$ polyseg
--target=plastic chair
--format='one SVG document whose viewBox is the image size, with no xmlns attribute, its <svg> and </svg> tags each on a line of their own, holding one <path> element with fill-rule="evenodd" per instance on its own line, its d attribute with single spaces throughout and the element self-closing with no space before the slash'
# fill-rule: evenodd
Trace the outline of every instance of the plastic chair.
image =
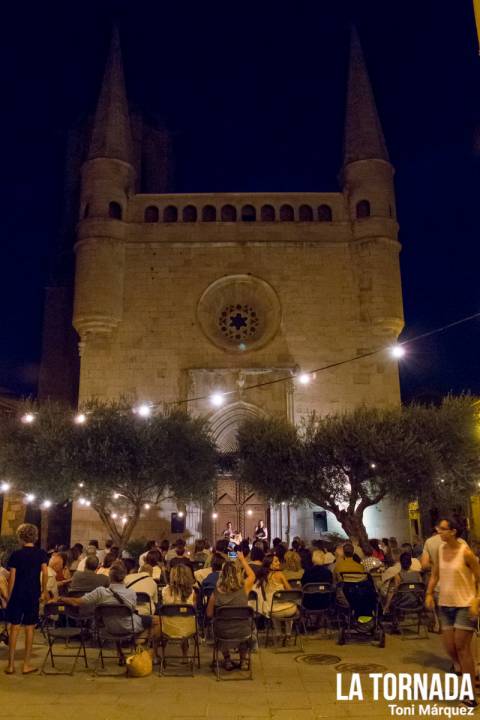
<svg viewBox="0 0 480 720">
<path fill-rule="evenodd" d="M 85 622 L 86 618 L 81 616 L 79 612 L 80 608 L 65 606 L 60 602 L 46 604 L 44 608 L 44 629 L 45 635 L 48 645 L 48 650 L 41 667 L 41 672 L 45 674 L 56 675 L 73 675 L 75 670 L 76 664 L 82 653 L 86 669 L 88 666 L 85 643 Z M 54 653 L 54 647 L 56 640 L 63 640 L 68 650 L 70 640 L 78 640 L 79 644 L 75 652 L 70 652 Z M 64 671 L 58 670 L 55 664 L 55 658 L 74 658 L 73 663 L 69 671 Z M 65 627 L 56 627 L 56 619 L 63 614 L 66 619 L 66 623 Z M 52 670 L 46 671 L 45 666 L 49 658 Z M 72 626 L 68 624 L 69 619 L 75 621 L 76 626 Z"/>
<path fill-rule="evenodd" d="M 238 648 L 241 644 L 245 645 L 246 652 L 245 657 L 247 662 L 248 678 L 238 677 L 236 679 L 253 679 L 253 671 L 251 659 L 251 647 L 254 637 L 255 626 L 254 617 L 254 609 L 247 605 L 245 606 L 224 606 L 215 608 L 215 611 L 212 624 L 214 644 L 213 647 L 213 658 L 212 665 L 216 672 L 217 681 L 221 680 L 219 656 L 222 648 Z M 242 622 L 245 630 L 233 635 L 229 632 L 229 623 Z M 229 679 L 235 679 L 232 675 Z"/>
<path fill-rule="evenodd" d="M 270 607 L 265 640 L 265 646 L 268 648 L 270 629 L 273 629 L 273 620 L 276 619 L 281 622 L 292 622 L 293 624 L 295 646 L 297 644 L 298 632 L 298 622 L 301 621 L 301 609 L 303 594 L 302 590 L 278 590 L 273 593 Z M 285 604 L 289 603 L 296 606 L 295 612 L 288 616 L 284 616 L 282 608 L 275 610 L 275 605 Z"/>
<path fill-rule="evenodd" d="M 165 675 L 166 660 L 177 658 L 177 656 L 173 655 L 166 656 L 166 647 L 167 643 L 181 645 L 184 641 L 193 640 L 194 646 L 193 655 L 187 655 L 191 671 L 193 677 L 194 671 L 195 660 L 197 663 L 197 667 L 200 668 L 200 656 L 198 628 L 196 611 L 194 605 L 184 604 L 168 604 L 161 607 L 159 612 L 160 616 L 161 628 L 160 646 L 161 650 L 160 673 Z M 164 630 L 165 618 L 193 619 L 195 628 L 193 632 L 188 632 L 179 636 L 171 636 Z"/>
<path fill-rule="evenodd" d="M 301 611 L 305 629 L 311 619 L 320 620 L 324 620 L 324 629 L 327 630 L 328 626 L 328 621 L 332 614 L 335 598 L 335 590 L 332 583 L 321 582 L 317 583 L 308 583 L 303 588 L 303 596 L 302 600 Z"/>
</svg>

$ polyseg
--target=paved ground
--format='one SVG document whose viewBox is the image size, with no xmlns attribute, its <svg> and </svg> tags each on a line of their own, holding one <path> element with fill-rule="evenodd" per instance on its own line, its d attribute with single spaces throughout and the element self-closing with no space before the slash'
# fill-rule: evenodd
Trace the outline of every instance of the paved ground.
<svg viewBox="0 0 480 720">
<path fill-rule="evenodd" d="M 201 646 L 202 667 L 195 677 L 159 677 L 156 672 L 148 678 L 134 679 L 92 676 L 91 671 L 82 670 L 80 663 L 74 676 L 21 676 L 19 667 L 15 676 L 0 675 L 0 716 L 1 720 L 43 718 L 63 720 L 131 720 L 137 718 L 180 720 L 199 719 L 220 720 L 316 720 L 335 717 L 358 718 L 391 718 L 386 702 L 373 702 L 370 691 L 365 701 L 337 701 L 336 696 L 336 676 L 343 663 L 382 665 L 385 672 L 443 671 L 449 667 L 441 647 L 438 635 L 431 635 L 427 640 L 404 640 L 397 636 L 387 636 L 387 647 L 383 649 L 363 644 L 336 645 L 333 639 L 311 639 L 304 641 L 304 655 L 299 648 L 277 651 L 262 648 L 254 657 L 254 681 L 234 682 L 231 678 L 241 676 L 236 671 L 228 674 L 228 681 L 218 683 L 210 669 L 211 647 Z M 40 636 L 35 646 L 34 662 L 40 665 L 45 654 L 45 647 Z M 307 663 L 309 654 L 330 655 L 329 664 L 320 665 Z M 6 647 L 0 645 L 0 667 L 4 666 Z M 375 668 L 363 667 L 364 672 L 374 672 Z M 117 672 L 122 670 L 113 664 L 110 669 Z M 351 678 L 344 667 L 344 678 Z"/>
</svg>

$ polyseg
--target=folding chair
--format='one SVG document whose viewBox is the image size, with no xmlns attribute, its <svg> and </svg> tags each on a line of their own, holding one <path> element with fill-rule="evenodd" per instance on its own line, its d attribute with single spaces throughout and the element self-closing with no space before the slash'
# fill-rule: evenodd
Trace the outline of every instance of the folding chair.
<svg viewBox="0 0 480 720">
<path fill-rule="evenodd" d="M 199 623 L 201 635 L 205 642 L 209 638 L 209 631 L 211 628 L 211 623 L 209 619 L 206 615 L 206 611 L 210 597 L 215 589 L 213 588 L 204 588 L 200 584 L 200 592 L 198 596 L 198 606 L 197 604 L 198 612 L 197 619 Z"/>
<path fill-rule="evenodd" d="M 98 662 L 99 660 L 103 671 L 105 667 L 104 659 L 118 659 L 120 665 L 126 665 L 124 656 L 122 650 L 122 643 L 128 643 L 132 652 L 135 652 L 137 639 L 143 632 L 135 629 L 134 618 L 134 611 L 129 607 L 125 605 L 112 605 L 105 604 L 95 607 L 95 621 L 96 635 L 99 648 L 99 653 L 95 668 L 95 674 L 98 668 Z M 115 643 L 117 651 L 117 655 L 105 655 L 103 649 L 106 642 L 111 642 Z M 114 624 L 125 623 L 125 629 L 109 630 Z M 109 673 L 114 676 L 119 673 Z"/>
<path fill-rule="evenodd" d="M 224 606 L 215 608 L 214 616 L 212 625 L 214 642 L 213 649 L 213 659 L 212 664 L 217 676 L 217 682 L 222 679 L 220 672 L 220 664 L 219 659 L 221 650 L 226 648 L 231 649 L 239 648 L 240 644 L 244 644 L 246 652 L 245 656 L 249 673 L 247 678 L 237 676 L 237 679 L 253 679 L 253 671 L 251 659 L 251 646 L 254 639 L 255 624 L 254 621 L 254 612 L 253 607 L 248 606 Z M 242 631 L 233 635 L 229 630 L 229 624 L 242 622 Z M 235 678 L 229 675 L 230 680 Z"/>
<path fill-rule="evenodd" d="M 196 611 L 194 605 L 184 604 L 170 604 L 168 605 L 163 605 L 160 609 L 161 634 L 160 639 L 161 654 L 160 669 L 160 674 L 165 674 L 166 660 L 176 658 L 179 656 L 166 654 L 166 647 L 167 643 L 181 645 L 184 641 L 193 640 L 193 655 L 187 655 L 190 667 L 192 676 L 194 676 L 194 670 L 195 660 L 197 663 L 197 667 L 200 668 L 200 657 L 198 628 Z M 175 618 L 189 621 L 194 620 L 194 632 L 187 631 L 180 636 L 173 636 L 168 634 L 165 630 L 166 618 Z"/>
<path fill-rule="evenodd" d="M 289 579 L 288 581 L 291 588 L 294 589 L 302 589 L 302 580 L 300 579 Z"/>
<path fill-rule="evenodd" d="M 270 631 L 273 627 L 273 620 L 277 620 L 281 622 L 292 622 L 292 628 L 294 631 L 294 644 L 297 645 L 298 631 L 298 623 L 302 620 L 301 609 L 303 594 L 302 590 L 280 590 L 273 593 L 269 612 L 269 616 L 266 630 L 265 647 L 268 647 Z M 295 612 L 290 616 L 283 616 L 284 610 L 277 606 L 289 603 L 296 606 Z"/>
<path fill-rule="evenodd" d="M 85 624 L 86 616 L 82 618 L 79 612 L 80 608 L 66 606 L 60 603 L 47 603 L 44 608 L 44 630 L 48 646 L 48 650 L 41 667 L 41 672 L 45 674 L 56 675 L 73 675 L 80 654 L 82 653 L 86 669 L 88 666 L 85 643 Z M 79 644 L 74 653 L 70 652 L 54 653 L 54 645 L 57 640 L 64 640 L 68 651 L 70 640 L 78 640 Z M 68 671 L 58 670 L 55 664 L 55 658 L 74 658 L 73 663 Z M 56 627 L 56 620 L 62 613 L 66 619 L 66 627 Z M 52 670 L 46 671 L 45 666 L 49 658 Z M 69 620 L 75 620 L 75 627 L 68 624 Z"/>
<path fill-rule="evenodd" d="M 324 621 L 323 626 L 326 633 L 329 619 L 331 618 L 335 600 L 335 591 L 332 583 L 320 583 L 308 583 L 303 588 L 303 594 L 301 610 L 304 628 L 307 629 L 309 623 L 312 619 Z"/>
<path fill-rule="evenodd" d="M 148 606 L 148 613 L 146 614 L 153 615 L 154 611 L 152 600 L 149 594 L 145 592 L 136 592 L 136 602 L 137 610 L 141 606 Z"/>
<path fill-rule="evenodd" d="M 393 621 L 393 627 L 399 630 L 403 639 L 417 639 L 421 637 L 428 638 L 428 630 L 426 624 L 424 624 L 424 632 L 422 636 L 420 630 L 425 614 L 425 595 L 426 589 L 423 582 L 405 582 L 400 584 L 394 594 L 391 606 Z M 416 632 L 406 633 L 403 631 L 416 628 Z"/>
</svg>

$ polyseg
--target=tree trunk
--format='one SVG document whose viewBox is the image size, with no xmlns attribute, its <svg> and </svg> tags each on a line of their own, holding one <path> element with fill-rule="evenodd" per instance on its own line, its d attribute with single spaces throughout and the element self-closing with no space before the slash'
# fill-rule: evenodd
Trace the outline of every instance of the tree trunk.
<svg viewBox="0 0 480 720">
<path fill-rule="evenodd" d="M 368 535 L 365 527 L 363 523 L 363 513 L 360 515 L 356 513 L 351 514 L 346 511 L 340 511 L 337 518 L 345 532 L 349 538 L 353 537 L 357 539 L 360 545 L 363 543 L 368 543 Z"/>
</svg>

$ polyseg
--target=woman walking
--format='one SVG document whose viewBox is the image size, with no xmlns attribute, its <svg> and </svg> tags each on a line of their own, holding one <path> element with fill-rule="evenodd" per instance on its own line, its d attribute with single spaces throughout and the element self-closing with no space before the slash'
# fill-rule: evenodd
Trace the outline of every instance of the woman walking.
<svg viewBox="0 0 480 720">
<path fill-rule="evenodd" d="M 480 580 L 480 567 L 474 555 L 467 544 L 459 542 L 458 536 L 460 532 L 458 524 L 452 519 L 442 519 L 437 527 L 442 543 L 439 548 L 438 559 L 434 564 L 426 595 L 426 608 L 434 610 L 434 590 L 439 582 L 439 612 L 445 648 L 455 666 L 460 666 L 462 674 L 470 674 L 473 689 L 475 685 L 475 669 L 471 649 L 472 635 L 476 628 L 478 609 L 477 587 Z M 467 707 L 476 707 L 478 702 L 474 699 L 461 699 Z"/>
<path fill-rule="evenodd" d="M 20 627 L 24 626 L 25 640 L 25 648 L 22 672 L 26 675 L 39 670 L 30 665 L 30 660 L 33 642 L 34 627 L 38 622 L 40 595 L 44 602 L 48 602 L 47 584 L 48 578 L 48 556 L 46 552 L 34 546 L 38 538 L 38 531 L 35 525 L 26 523 L 20 525 L 17 530 L 17 536 L 22 545 L 21 549 L 13 552 L 6 566 L 10 572 L 8 583 L 8 602 L 6 612 L 6 619 L 9 626 L 9 658 L 5 674 L 11 674 L 15 673 L 15 653 Z"/>
</svg>

